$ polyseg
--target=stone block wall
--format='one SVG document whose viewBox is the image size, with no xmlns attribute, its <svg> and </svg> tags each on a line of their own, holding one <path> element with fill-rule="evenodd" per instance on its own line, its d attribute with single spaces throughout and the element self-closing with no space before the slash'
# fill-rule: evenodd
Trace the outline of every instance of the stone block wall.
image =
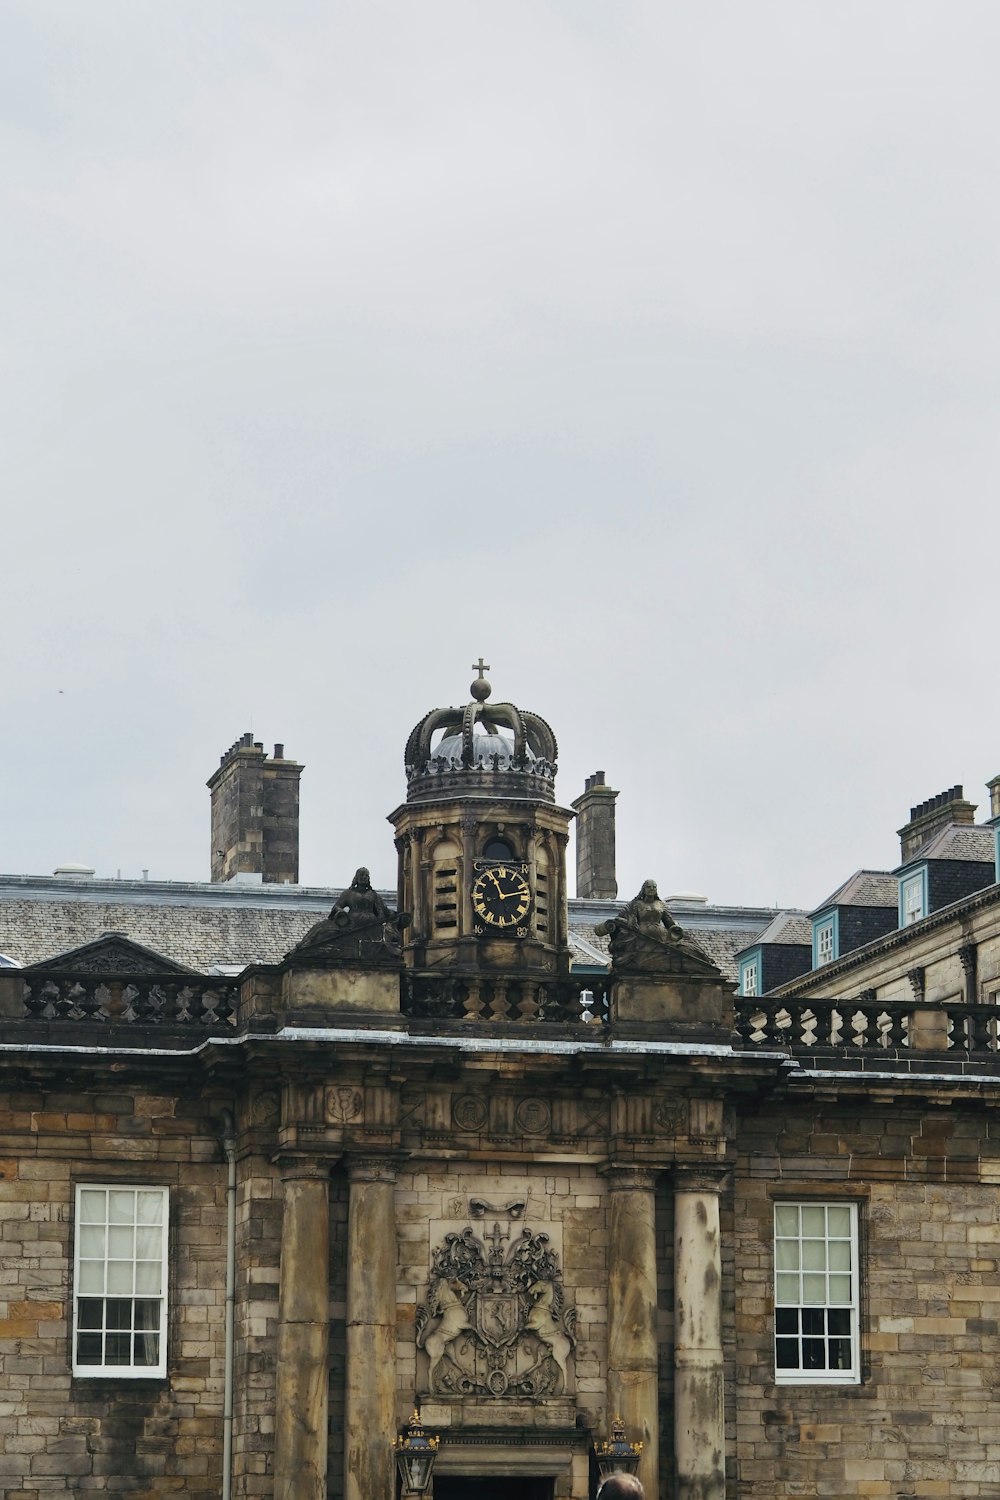
<svg viewBox="0 0 1000 1500">
<path fill-rule="evenodd" d="M 0 1488 L 9 1500 L 108 1492 L 138 1500 L 180 1492 L 192 1500 L 217 1500 L 221 1460 L 224 1330 L 226 1192 L 211 1104 L 177 1094 L 13 1090 L 0 1097 Z M 167 1379 L 75 1379 L 71 1373 L 71 1338 L 74 1189 L 78 1181 L 167 1186 L 170 1190 L 170 1262 Z"/>
<path fill-rule="evenodd" d="M 827 1106 L 810 1118 L 801 1108 L 791 1120 L 769 1110 L 743 1123 L 734 1189 L 735 1416 L 737 1495 L 751 1500 L 786 1500 L 793 1496 L 947 1497 L 956 1500 L 1000 1496 L 1000 1448 L 995 1437 L 1000 1384 L 1000 1215 L 996 1188 L 1000 1177 L 1000 1115 L 957 1103 L 937 1109 L 900 1100 L 876 1110 L 871 1104 Z M 773 1208 L 776 1194 L 793 1197 L 798 1187 L 806 1196 L 859 1203 L 863 1228 L 861 1254 L 863 1379 L 859 1385 L 776 1385 L 773 1373 Z"/>
</svg>

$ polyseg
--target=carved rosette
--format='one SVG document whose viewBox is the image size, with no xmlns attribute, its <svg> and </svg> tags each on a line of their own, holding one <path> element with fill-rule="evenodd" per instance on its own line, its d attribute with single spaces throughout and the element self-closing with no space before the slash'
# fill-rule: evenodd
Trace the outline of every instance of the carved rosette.
<svg viewBox="0 0 1000 1500">
<path fill-rule="evenodd" d="M 525 1400 L 566 1393 L 571 1380 L 570 1361 L 575 1342 L 575 1310 L 566 1307 L 557 1255 L 545 1234 L 523 1227 L 517 1235 L 508 1209 L 506 1227 L 494 1221 L 491 1232 L 480 1237 L 470 1226 L 447 1235 L 434 1254 L 427 1295 L 416 1316 L 416 1345 L 428 1356 L 428 1390 L 435 1395 L 509 1397 Z"/>
</svg>

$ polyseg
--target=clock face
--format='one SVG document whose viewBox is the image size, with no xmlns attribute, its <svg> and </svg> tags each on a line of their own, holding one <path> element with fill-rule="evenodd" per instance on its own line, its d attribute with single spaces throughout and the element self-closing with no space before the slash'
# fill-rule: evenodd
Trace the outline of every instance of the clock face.
<svg viewBox="0 0 1000 1500">
<path fill-rule="evenodd" d="M 477 930 L 508 931 L 517 936 L 527 936 L 524 922 L 531 904 L 530 889 L 524 873 L 517 867 L 501 863 L 489 866 L 478 875 L 472 887 L 472 902 L 477 921 Z"/>
</svg>

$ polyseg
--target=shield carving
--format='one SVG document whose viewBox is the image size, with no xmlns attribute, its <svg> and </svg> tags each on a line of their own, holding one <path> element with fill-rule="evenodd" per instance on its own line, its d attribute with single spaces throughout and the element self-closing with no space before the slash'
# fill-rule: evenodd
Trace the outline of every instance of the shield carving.
<svg viewBox="0 0 1000 1500">
<path fill-rule="evenodd" d="M 475 1322 L 477 1331 L 484 1340 L 494 1347 L 502 1347 L 511 1343 L 521 1333 L 522 1321 L 518 1295 L 514 1293 L 490 1293 L 478 1292 L 475 1299 Z"/>
</svg>

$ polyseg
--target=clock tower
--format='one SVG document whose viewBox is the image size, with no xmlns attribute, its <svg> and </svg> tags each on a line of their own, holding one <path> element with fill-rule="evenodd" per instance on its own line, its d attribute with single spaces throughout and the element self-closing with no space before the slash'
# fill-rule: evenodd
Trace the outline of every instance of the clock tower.
<svg viewBox="0 0 1000 1500">
<path fill-rule="evenodd" d="M 412 730 L 406 748 L 407 801 L 389 816 L 397 834 L 399 910 L 412 914 L 403 949 L 416 1013 L 502 1019 L 514 1015 L 527 1019 L 540 1010 L 558 1008 L 568 971 L 566 852 L 572 810 L 556 805 L 554 789 L 557 753 L 556 739 L 546 721 L 509 703 L 492 703 L 486 664 L 480 659 L 467 706 L 432 710 Z"/>
</svg>

